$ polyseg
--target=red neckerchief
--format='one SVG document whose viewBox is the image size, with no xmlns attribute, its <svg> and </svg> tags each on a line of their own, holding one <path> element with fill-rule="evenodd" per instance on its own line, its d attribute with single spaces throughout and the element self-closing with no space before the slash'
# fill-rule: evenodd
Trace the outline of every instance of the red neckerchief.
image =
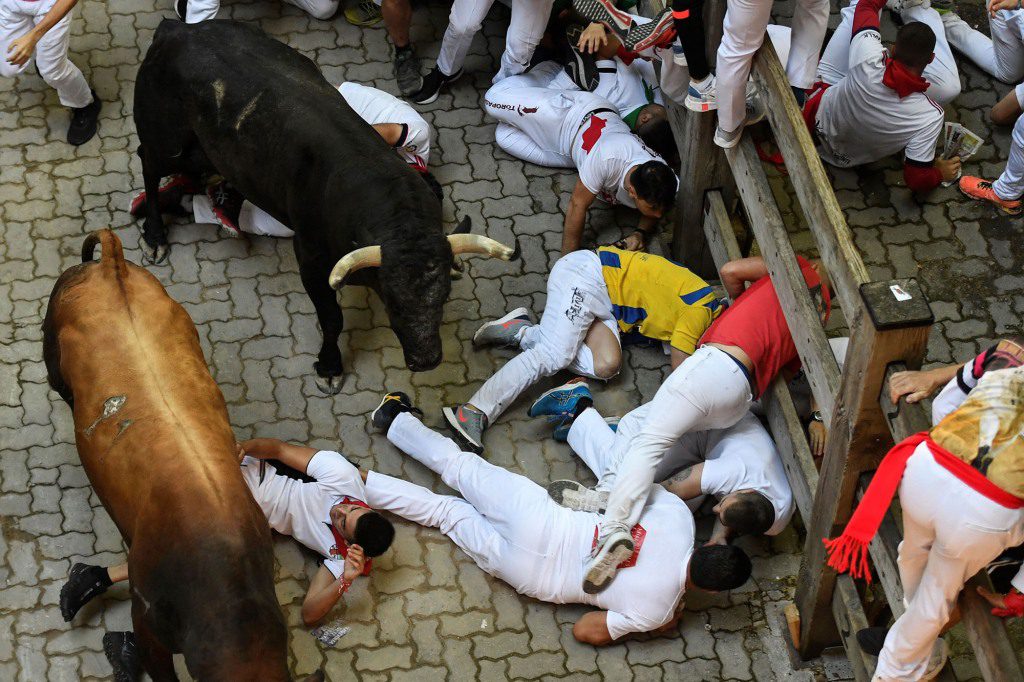
<svg viewBox="0 0 1024 682">
<path fill-rule="evenodd" d="M 909 68 L 900 62 L 889 57 L 885 58 L 885 70 L 882 81 L 884 85 L 894 90 L 901 99 L 916 92 L 925 92 L 930 84 L 921 76 L 912 72 Z"/>
<path fill-rule="evenodd" d="M 343 560 L 347 556 L 348 548 L 348 544 L 344 537 L 338 532 L 332 522 L 325 523 L 330 529 L 335 541 L 335 546 L 331 548 L 330 553 L 331 557 L 335 559 L 339 557 Z M 370 509 L 369 505 L 362 501 L 357 499 L 344 496 L 337 504 L 349 504 L 365 508 Z M 364 565 L 363 576 L 369 575 L 372 565 L 372 559 L 367 557 Z"/>
<path fill-rule="evenodd" d="M 631 535 L 634 546 L 634 550 L 630 557 L 618 565 L 616 569 L 622 569 L 632 567 L 637 563 L 638 557 L 646 536 L 646 531 L 639 523 L 632 527 Z M 598 536 L 598 527 L 595 525 L 594 537 L 592 543 L 592 549 L 597 546 Z"/>
</svg>

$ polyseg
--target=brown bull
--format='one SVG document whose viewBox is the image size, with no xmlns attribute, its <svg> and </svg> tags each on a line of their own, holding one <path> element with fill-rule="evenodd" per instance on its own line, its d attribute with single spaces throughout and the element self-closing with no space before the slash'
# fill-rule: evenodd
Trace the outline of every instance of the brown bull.
<svg viewBox="0 0 1024 682">
<path fill-rule="evenodd" d="M 52 291 L 44 324 L 44 353 L 50 384 L 73 408 L 77 449 L 88 477 L 129 547 L 128 559 L 134 630 L 142 665 L 155 681 L 176 680 L 171 654 L 183 652 L 189 672 L 196 680 L 287 680 L 287 627 L 275 597 L 270 529 L 241 477 L 224 399 L 209 373 L 194 324 L 182 306 L 170 298 L 159 281 L 146 270 L 125 261 L 119 239 L 108 229 L 90 234 L 83 245 L 82 264 L 63 272 Z M 102 245 L 102 260 L 90 263 L 96 244 Z"/>
</svg>

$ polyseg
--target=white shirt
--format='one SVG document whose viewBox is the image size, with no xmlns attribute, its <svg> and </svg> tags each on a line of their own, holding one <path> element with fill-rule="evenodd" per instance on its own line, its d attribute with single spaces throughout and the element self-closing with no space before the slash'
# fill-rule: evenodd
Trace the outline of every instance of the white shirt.
<svg viewBox="0 0 1024 682">
<path fill-rule="evenodd" d="M 337 87 L 346 101 L 361 118 L 371 125 L 390 123 L 400 124 L 406 126 L 406 134 L 394 147 L 407 163 L 425 169 L 429 160 L 432 132 L 431 127 L 414 108 L 399 98 L 375 88 L 351 82 L 345 82 Z"/>
<path fill-rule="evenodd" d="M 272 464 L 266 462 L 262 484 L 260 480 L 261 460 L 246 456 L 241 463 L 243 477 L 273 530 L 292 537 L 302 544 L 325 558 L 324 564 L 336 578 L 341 576 L 344 566 L 344 559 L 339 553 L 331 528 L 330 509 L 346 497 L 365 502 L 367 494 L 358 469 L 337 452 L 319 451 L 310 459 L 306 472 L 315 482 L 305 482 L 280 474 Z"/>
<path fill-rule="evenodd" d="M 659 156 L 649 148 L 634 134 L 616 113 L 602 112 L 585 118 L 573 140 L 571 148 L 571 156 L 577 168 L 580 180 L 588 190 L 609 204 L 622 204 L 636 209 L 636 204 L 625 189 L 626 174 L 634 167 L 653 160 L 661 160 Z"/>
<path fill-rule="evenodd" d="M 664 104 L 658 80 L 651 62 L 637 57 L 629 66 L 619 59 L 597 61 L 597 66 L 600 76 L 595 93 L 613 103 L 623 118 L 640 108 L 652 103 Z"/>
<path fill-rule="evenodd" d="M 906 160 L 929 164 L 934 159 L 938 140 L 943 129 L 944 117 L 943 108 L 920 91 L 903 98 L 882 82 L 885 66 L 886 52 L 881 43 L 880 34 L 875 30 L 862 30 L 852 38 L 849 59 L 850 67 L 846 76 L 823 93 L 816 119 L 816 130 L 819 140 L 819 153 L 824 161 L 838 167 L 850 167 L 872 162 L 906 150 Z"/>
</svg>

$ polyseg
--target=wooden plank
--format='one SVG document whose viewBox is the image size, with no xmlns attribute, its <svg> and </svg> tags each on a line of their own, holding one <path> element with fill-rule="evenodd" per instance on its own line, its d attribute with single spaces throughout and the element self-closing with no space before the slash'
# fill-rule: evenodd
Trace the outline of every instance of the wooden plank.
<svg viewBox="0 0 1024 682">
<path fill-rule="evenodd" d="M 739 145 L 726 151 L 748 219 L 772 278 L 784 314 L 819 408 L 827 424 L 831 423 L 835 398 L 840 382 L 839 367 L 829 346 L 816 309 L 799 268 L 785 225 L 777 207 L 761 162 L 749 136 L 745 134 Z"/>
<path fill-rule="evenodd" d="M 858 287 L 870 279 L 845 217 L 837 201 L 830 182 L 793 95 L 788 79 L 770 40 L 765 40 L 755 58 L 753 72 L 761 90 L 770 124 L 786 164 L 789 179 L 795 189 L 800 205 L 817 245 L 822 260 L 834 284 L 836 295 L 844 310 L 850 310 L 859 300 Z"/>
<path fill-rule="evenodd" d="M 976 593 L 976 586 L 981 585 L 991 590 L 990 582 L 984 570 L 968 581 L 958 600 L 962 622 L 969 641 L 974 649 L 977 662 L 984 679 L 989 682 L 1006 682 L 1024 680 L 1024 672 L 1017 658 L 1003 620 L 991 614 L 989 604 Z M 898 441 L 931 427 L 929 416 L 921 405 L 909 405 L 902 399 L 898 405 L 894 405 L 889 398 L 888 385 L 893 373 L 907 369 L 903 364 L 893 364 L 887 368 L 885 376 L 885 388 L 879 398 L 880 407 L 888 418 L 893 438 Z M 896 615 L 896 603 L 887 595 L 891 607 Z M 899 614 L 903 610 L 900 602 Z"/>
<path fill-rule="evenodd" d="M 717 270 L 727 262 L 741 258 L 742 254 L 732 226 L 732 221 L 727 210 L 721 193 L 717 190 L 708 191 L 703 224 L 705 238 Z"/>
<path fill-rule="evenodd" d="M 806 658 L 814 657 L 835 639 L 834 624 L 830 624 L 832 595 L 836 582 L 836 573 L 825 564 L 826 556 L 822 539 L 839 535 L 849 518 L 859 477 L 864 471 L 875 468 L 879 459 L 888 449 L 891 441 L 877 404 L 886 368 L 891 362 L 902 361 L 918 366 L 925 351 L 930 324 L 922 324 L 905 328 L 875 329 L 863 304 L 850 322 L 851 339 L 835 409 L 808 527 L 808 534 L 795 600 L 801 615 L 801 653 Z"/>
<path fill-rule="evenodd" d="M 856 632 L 869 626 L 854 582 L 849 576 L 843 575 L 837 581 L 836 587 L 831 599 L 831 611 L 833 616 L 857 682 L 868 682 L 871 678 L 877 662 L 877 658 L 862 651 L 856 640 Z"/>
<path fill-rule="evenodd" d="M 894 617 L 899 617 L 905 610 L 903 603 L 904 594 L 897 563 L 897 548 L 902 536 L 901 525 L 891 509 L 885 516 L 875 537 L 868 548 L 874 568 Z M 861 475 L 856 497 L 859 502 L 870 480 L 870 474 Z"/>
</svg>

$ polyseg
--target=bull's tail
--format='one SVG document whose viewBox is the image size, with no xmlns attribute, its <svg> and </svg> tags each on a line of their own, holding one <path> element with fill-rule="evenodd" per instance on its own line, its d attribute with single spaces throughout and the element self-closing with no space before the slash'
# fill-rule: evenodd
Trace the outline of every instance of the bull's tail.
<svg viewBox="0 0 1024 682">
<path fill-rule="evenodd" d="M 118 237 L 109 229 L 93 231 L 87 236 L 82 248 L 82 263 L 93 261 L 94 251 L 97 244 L 101 244 L 101 265 L 112 269 L 123 275 L 127 275 L 127 267 L 124 257 L 122 245 Z"/>
</svg>

